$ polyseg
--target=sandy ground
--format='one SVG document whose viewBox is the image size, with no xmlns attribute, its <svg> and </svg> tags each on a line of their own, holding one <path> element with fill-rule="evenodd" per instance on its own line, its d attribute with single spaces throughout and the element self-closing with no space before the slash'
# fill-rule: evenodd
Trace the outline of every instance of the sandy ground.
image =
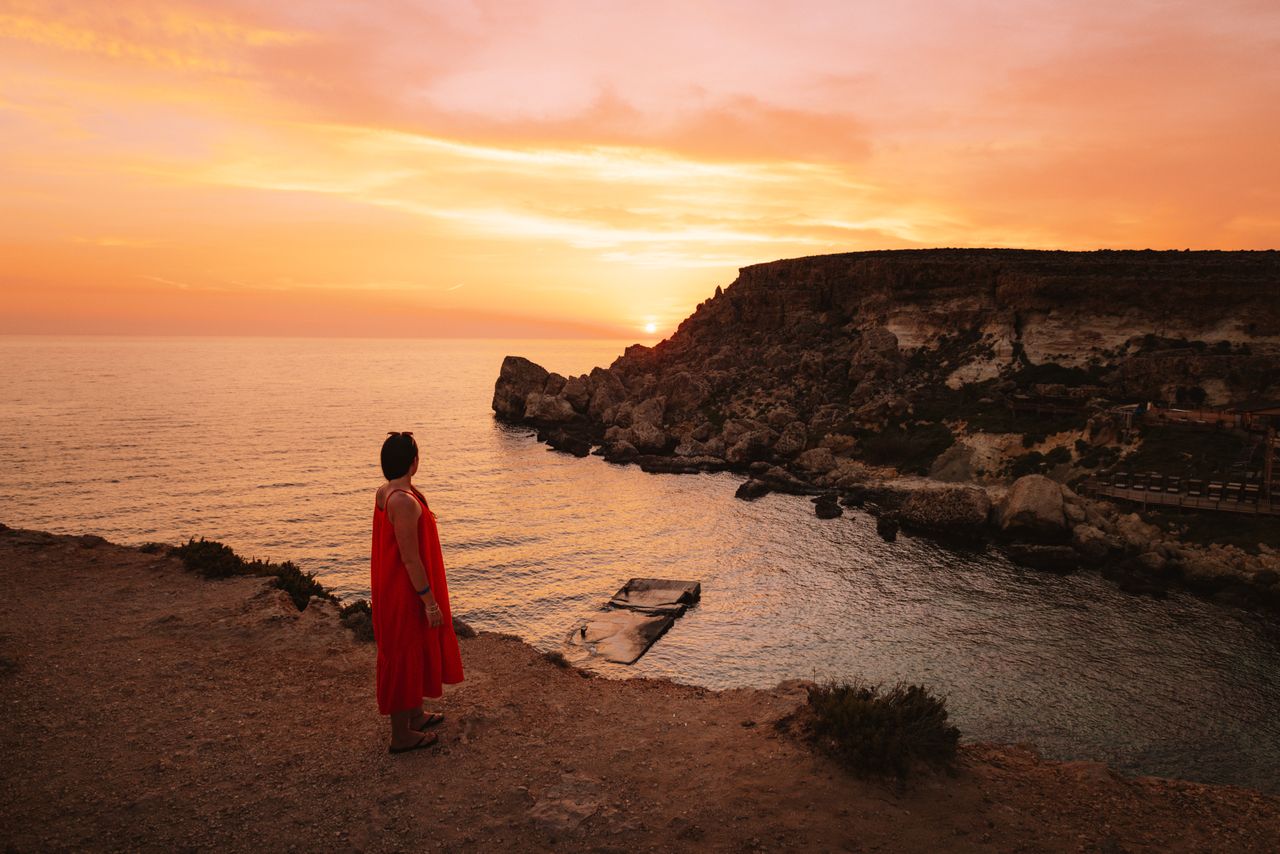
<svg viewBox="0 0 1280 854">
<path fill-rule="evenodd" d="M 0 692 L 2 696 L 0 843 L 6 851 L 95 850 L 557 850 L 1070 851 L 1274 851 L 1280 838 L 1280 800 L 1249 791 L 1154 779 L 1123 779 L 1098 764 L 1043 762 L 1027 747 L 966 746 L 956 775 L 925 775 L 900 794 L 885 784 L 857 780 L 773 724 L 802 702 L 800 687 L 717 692 L 660 681 L 590 679 L 554 665 L 516 638 L 485 633 L 462 644 L 468 679 L 433 706 L 447 714 L 439 747 L 394 757 L 386 753 L 386 728 L 374 705 L 374 648 L 354 641 L 327 605 L 300 612 L 261 579 L 203 580 L 183 571 L 176 560 L 94 540 L 10 530 L 0 532 Z"/>
</svg>

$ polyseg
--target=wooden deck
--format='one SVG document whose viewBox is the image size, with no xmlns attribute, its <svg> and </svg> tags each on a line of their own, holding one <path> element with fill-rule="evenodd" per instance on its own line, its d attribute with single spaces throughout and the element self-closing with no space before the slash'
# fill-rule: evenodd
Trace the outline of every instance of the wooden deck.
<svg viewBox="0 0 1280 854">
<path fill-rule="evenodd" d="M 1217 483 L 1213 482 L 1187 482 L 1172 478 L 1167 481 L 1138 483 L 1118 478 L 1127 482 L 1114 482 L 1092 479 L 1081 485 L 1085 494 L 1134 502 L 1149 506 L 1167 506 L 1197 510 L 1228 512 L 1242 514 L 1280 516 L 1280 496 L 1260 495 L 1259 483 L 1251 482 Z"/>
</svg>

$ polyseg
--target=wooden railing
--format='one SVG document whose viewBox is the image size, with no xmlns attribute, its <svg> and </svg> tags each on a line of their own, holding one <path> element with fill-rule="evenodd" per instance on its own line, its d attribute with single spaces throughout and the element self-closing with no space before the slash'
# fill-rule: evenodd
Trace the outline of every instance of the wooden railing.
<svg viewBox="0 0 1280 854">
<path fill-rule="evenodd" d="M 1171 506 L 1189 509 L 1221 511 L 1259 515 L 1280 515 L 1280 496 L 1266 494 L 1261 481 L 1253 478 L 1241 480 L 1209 480 L 1168 476 L 1152 473 L 1145 474 L 1116 473 L 1107 477 L 1092 477 L 1082 484 L 1082 491 L 1086 494 L 1142 503 L 1146 505 Z"/>
</svg>

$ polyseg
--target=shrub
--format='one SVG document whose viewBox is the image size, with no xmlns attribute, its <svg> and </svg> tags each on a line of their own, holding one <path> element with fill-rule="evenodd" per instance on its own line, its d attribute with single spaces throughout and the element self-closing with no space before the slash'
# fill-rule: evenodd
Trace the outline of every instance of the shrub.
<svg viewBox="0 0 1280 854">
<path fill-rule="evenodd" d="M 1076 387 L 1095 384 L 1099 382 L 1102 371 L 1097 365 L 1088 368 L 1070 367 L 1050 362 L 1033 365 L 1029 364 L 1022 367 L 1009 377 L 1019 386 L 1025 387 L 1035 384 L 1058 384 L 1070 387 Z"/>
<path fill-rule="evenodd" d="M 198 541 L 192 538 L 185 544 L 174 549 L 174 554 L 180 558 L 187 569 L 207 578 L 223 578 L 239 575 L 248 574 L 246 563 L 229 547 L 219 542 L 202 538 Z"/>
<path fill-rule="evenodd" d="M 568 669 L 573 667 L 563 653 L 557 650 L 553 650 L 542 653 L 544 659 L 557 667 L 564 669 Z"/>
<path fill-rule="evenodd" d="M 269 563 L 260 563 L 266 574 L 274 574 L 276 578 L 275 585 L 288 593 L 299 610 L 305 609 L 310 598 L 316 597 L 336 602 L 336 598 L 320 583 L 315 578 L 315 573 L 305 573 L 289 560 L 274 566 Z M 253 561 L 251 565 L 258 565 L 260 561 Z"/>
<path fill-rule="evenodd" d="M 358 599 L 341 607 L 339 611 L 340 620 L 342 624 L 352 631 L 358 641 L 373 642 L 375 638 L 372 617 L 372 611 L 370 601 L 363 599 Z"/>
<path fill-rule="evenodd" d="M 934 460 L 954 443 L 954 436 L 944 424 L 927 423 L 906 428 L 895 426 L 889 426 L 878 432 L 863 432 L 860 437 L 863 459 L 876 464 L 892 465 L 905 473 L 927 474 Z"/>
<path fill-rule="evenodd" d="M 809 688 L 808 703 L 812 715 L 811 730 L 815 743 L 857 774 L 906 778 L 919 763 L 948 768 L 954 762 L 959 738 L 958 728 L 948 725 L 944 698 L 934 697 L 924 686 L 898 684 L 887 690 L 877 686 L 833 682 Z"/>
<path fill-rule="evenodd" d="M 276 587 L 287 592 L 297 608 L 303 610 L 312 596 L 337 602 L 336 598 L 321 584 L 315 580 L 314 573 L 304 573 L 292 562 L 277 564 L 257 559 L 246 561 L 224 544 L 203 538 L 199 540 L 192 538 L 185 544 L 174 549 L 173 553 L 180 558 L 187 569 L 208 578 L 225 578 L 237 576 L 272 576 Z"/>
</svg>

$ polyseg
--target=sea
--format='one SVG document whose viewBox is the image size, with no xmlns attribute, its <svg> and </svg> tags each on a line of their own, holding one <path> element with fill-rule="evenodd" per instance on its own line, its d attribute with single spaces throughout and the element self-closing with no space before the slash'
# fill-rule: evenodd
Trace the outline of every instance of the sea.
<svg viewBox="0 0 1280 854">
<path fill-rule="evenodd" d="M 201 536 L 227 543 L 243 556 L 295 562 L 345 599 L 367 596 L 374 492 L 381 482 L 378 449 L 389 430 L 413 430 L 424 456 L 416 481 L 438 517 L 454 612 L 476 628 L 516 634 L 543 651 L 564 650 L 568 632 L 633 576 L 698 580 L 703 597 L 636 665 L 590 664 L 607 678 L 658 677 L 715 688 L 769 687 L 789 678 L 923 684 L 942 696 L 965 740 L 1033 744 L 1048 758 L 1100 760 L 1123 772 L 1280 790 L 1280 629 L 1274 617 L 1216 605 L 1177 592 L 1162 600 L 1127 595 L 1091 572 L 1061 577 L 1017 567 L 989 548 L 958 550 L 902 533 L 890 544 L 876 535 L 873 518 L 856 509 L 835 520 L 818 520 L 807 498 L 772 494 L 752 503 L 735 500 L 736 474 L 664 475 L 549 451 L 526 429 L 496 422 L 489 406 L 502 358 L 517 353 L 568 376 L 610 363 L 629 342 L 578 340 L 168 338 L 4 336 L 0 346 L 0 523 L 63 533 L 95 533 L 121 543 L 177 543 Z"/>
</svg>

